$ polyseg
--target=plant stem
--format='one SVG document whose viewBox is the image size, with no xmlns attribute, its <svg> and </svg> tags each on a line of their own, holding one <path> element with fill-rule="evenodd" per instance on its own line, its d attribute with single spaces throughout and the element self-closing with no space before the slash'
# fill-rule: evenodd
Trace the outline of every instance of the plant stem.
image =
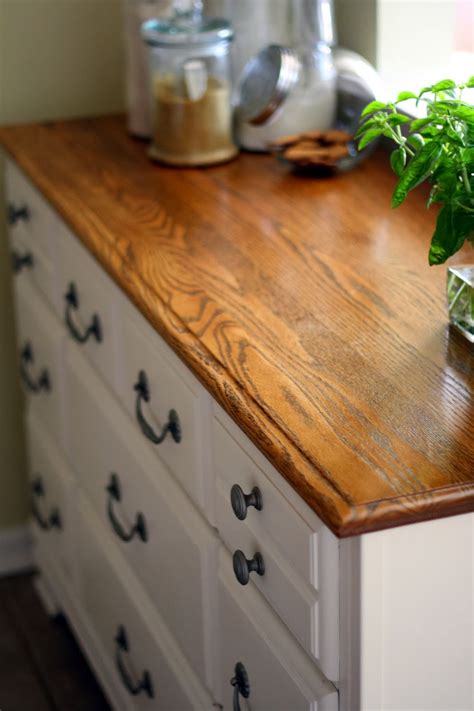
<svg viewBox="0 0 474 711">
<path fill-rule="evenodd" d="M 470 196 L 472 192 L 469 179 L 467 172 L 466 166 L 464 164 L 461 169 L 461 173 L 466 191 Z"/>
</svg>

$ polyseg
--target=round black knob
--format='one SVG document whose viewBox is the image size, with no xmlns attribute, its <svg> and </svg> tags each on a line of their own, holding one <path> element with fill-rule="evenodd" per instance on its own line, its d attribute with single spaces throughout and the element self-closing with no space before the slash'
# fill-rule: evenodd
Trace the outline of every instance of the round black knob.
<svg viewBox="0 0 474 711">
<path fill-rule="evenodd" d="M 265 572 L 265 567 L 263 557 L 258 551 L 250 561 L 241 550 L 235 550 L 233 557 L 233 567 L 235 575 L 239 583 L 244 586 L 248 584 L 250 575 L 253 571 L 259 575 L 263 576 Z"/>
<path fill-rule="evenodd" d="M 257 487 L 253 488 L 250 494 L 245 494 L 242 489 L 237 483 L 231 487 L 231 506 L 236 517 L 240 520 L 245 520 L 249 506 L 255 507 L 258 511 L 262 510 L 263 504 L 261 490 Z"/>
</svg>

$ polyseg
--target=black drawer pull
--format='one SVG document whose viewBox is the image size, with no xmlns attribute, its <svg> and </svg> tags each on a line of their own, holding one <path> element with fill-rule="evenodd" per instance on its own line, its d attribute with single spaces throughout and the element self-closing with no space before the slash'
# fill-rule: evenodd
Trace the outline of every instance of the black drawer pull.
<svg viewBox="0 0 474 711">
<path fill-rule="evenodd" d="M 233 701 L 233 711 L 241 711 L 239 697 L 241 696 L 247 700 L 250 696 L 250 684 L 247 671 L 244 665 L 240 662 L 238 662 L 235 667 L 234 673 L 235 675 L 230 682 L 234 688 Z"/>
<path fill-rule="evenodd" d="M 110 477 L 110 481 L 106 488 L 108 495 L 107 514 L 113 529 L 119 538 L 125 542 L 129 542 L 137 535 L 143 542 L 147 542 L 148 536 L 145 518 L 141 512 L 137 512 L 135 522 L 127 532 L 115 516 L 113 508 L 114 501 L 120 502 L 122 498 L 121 488 L 118 476 L 113 472 Z"/>
<path fill-rule="evenodd" d="M 29 208 L 25 205 L 19 207 L 15 207 L 15 204 L 9 203 L 7 207 L 7 222 L 9 226 L 14 226 L 18 222 L 22 220 L 24 221 L 28 221 L 30 217 Z"/>
<path fill-rule="evenodd" d="M 116 665 L 123 684 L 128 691 L 132 696 L 136 696 L 143 692 L 150 698 L 154 699 L 154 690 L 150 674 L 146 669 L 142 674 L 142 678 L 135 682 L 126 668 L 123 659 L 123 653 L 129 653 L 129 644 L 127 635 L 124 626 L 120 625 L 115 638 L 116 646 Z"/>
<path fill-rule="evenodd" d="M 20 273 L 23 269 L 27 268 L 31 269 L 34 265 L 34 260 L 33 256 L 31 252 L 25 252 L 24 254 L 20 254 L 13 249 L 11 256 L 12 264 L 12 270 L 14 274 Z"/>
<path fill-rule="evenodd" d="M 150 399 L 150 394 L 147 375 L 142 369 L 138 375 L 138 379 L 133 388 L 137 392 L 136 401 L 136 417 L 142 432 L 146 438 L 156 445 L 162 444 L 169 432 L 176 443 L 181 442 L 182 434 L 180 422 L 177 412 L 173 409 L 168 412 L 168 422 L 164 425 L 160 434 L 156 434 L 154 430 L 147 422 L 142 412 L 142 402 L 148 403 Z"/>
<path fill-rule="evenodd" d="M 263 576 L 265 572 L 265 566 L 263 556 L 258 551 L 250 561 L 241 550 L 236 550 L 233 555 L 233 567 L 235 575 L 239 583 L 244 586 L 248 584 L 251 572 L 254 572 L 261 576 Z"/>
<path fill-rule="evenodd" d="M 79 298 L 75 284 L 71 282 L 64 297 L 66 302 L 65 315 L 65 322 L 71 336 L 79 343 L 84 344 L 93 336 L 98 343 L 102 342 L 103 336 L 100 318 L 97 314 L 93 314 L 90 325 L 81 333 L 74 323 L 72 316 L 72 311 L 77 311 L 79 308 Z"/>
<path fill-rule="evenodd" d="M 45 531 L 48 531 L 54 528 L 61 530 L 62 526 L 62 522 L 58 508 L 53 508 L 48 517 L 44 517 L 39 507 L 38 500 L 45 496 L 45 492 L 43 483 L 41 477 L 37 476 L 32 483 L 32 513 L 35 520 L 40 528 Z"/>
<path fill-rule="evenodd" d="M 245 494 L 242 489 L 237 483 L 231 487 L 231 506 L 236 517 L 240 520 L 246 520 L 248 509 L 251 505 L 258 511 L 262 510 L 263 504 L 261 490 L 257 487 L 253 488 L 250 494 Z"/>
<path fill-rule="evenodd" d="M 45 367 L 36 378 L 29 373 L 29 366 L 34 363 L 34 356 L 32 347 L 30 342 L 27 342 L 20 353 L 20 376 L 27 389 L 31 392 L 37 394 L 43 391 L 50 393 L 51 389 L 51 382 L 48 370 Z"/>
</svg>

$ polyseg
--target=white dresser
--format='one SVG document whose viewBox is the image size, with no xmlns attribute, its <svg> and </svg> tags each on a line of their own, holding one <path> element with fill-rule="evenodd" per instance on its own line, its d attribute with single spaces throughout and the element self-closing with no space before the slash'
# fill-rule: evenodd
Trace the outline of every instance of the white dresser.
<svg viewBox="0 0 474 711">
<path fill-rule="evenodd" d="M 7 163 L 7 179 L 11 245 L 15 275 L 19 367 L 27 398 L 27 429 L 36 560 L 41 573 L 38 586 L 51 612 L 60 609 L 66 614 L 114 709 L 176 711 L 214 709 L 264 711 L 426 711 L 471 711 L 474 707 L 474 513 L 339 541 L 254 446 L 95 261 L 12 161 Z"/>
</svg>

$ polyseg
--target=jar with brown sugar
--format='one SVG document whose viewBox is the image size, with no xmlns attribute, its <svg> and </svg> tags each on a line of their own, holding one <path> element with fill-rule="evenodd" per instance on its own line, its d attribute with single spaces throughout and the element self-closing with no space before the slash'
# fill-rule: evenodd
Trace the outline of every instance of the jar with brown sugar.
<svg viewBox="0 0 474 711">
<path fill-rule="evenodd" d="M 167 164 L 179 166 L 204 166 L 228 161 L 237 155 L 238 151 L 233 136 L 232 83 L 231 79 L 230 48 L 233 37 L 232 28 L 226 20 L 202 16 L 199 2 L 195 2 L 188 9 L 180 10 L 177 2 L 174 16 L 170 19 L 156 19 L 143 23 L 142 35 L 148 47 L 149 53 L 153 115 L 153 134 L 149 154 L 151 158 Z"/>
</svg>

